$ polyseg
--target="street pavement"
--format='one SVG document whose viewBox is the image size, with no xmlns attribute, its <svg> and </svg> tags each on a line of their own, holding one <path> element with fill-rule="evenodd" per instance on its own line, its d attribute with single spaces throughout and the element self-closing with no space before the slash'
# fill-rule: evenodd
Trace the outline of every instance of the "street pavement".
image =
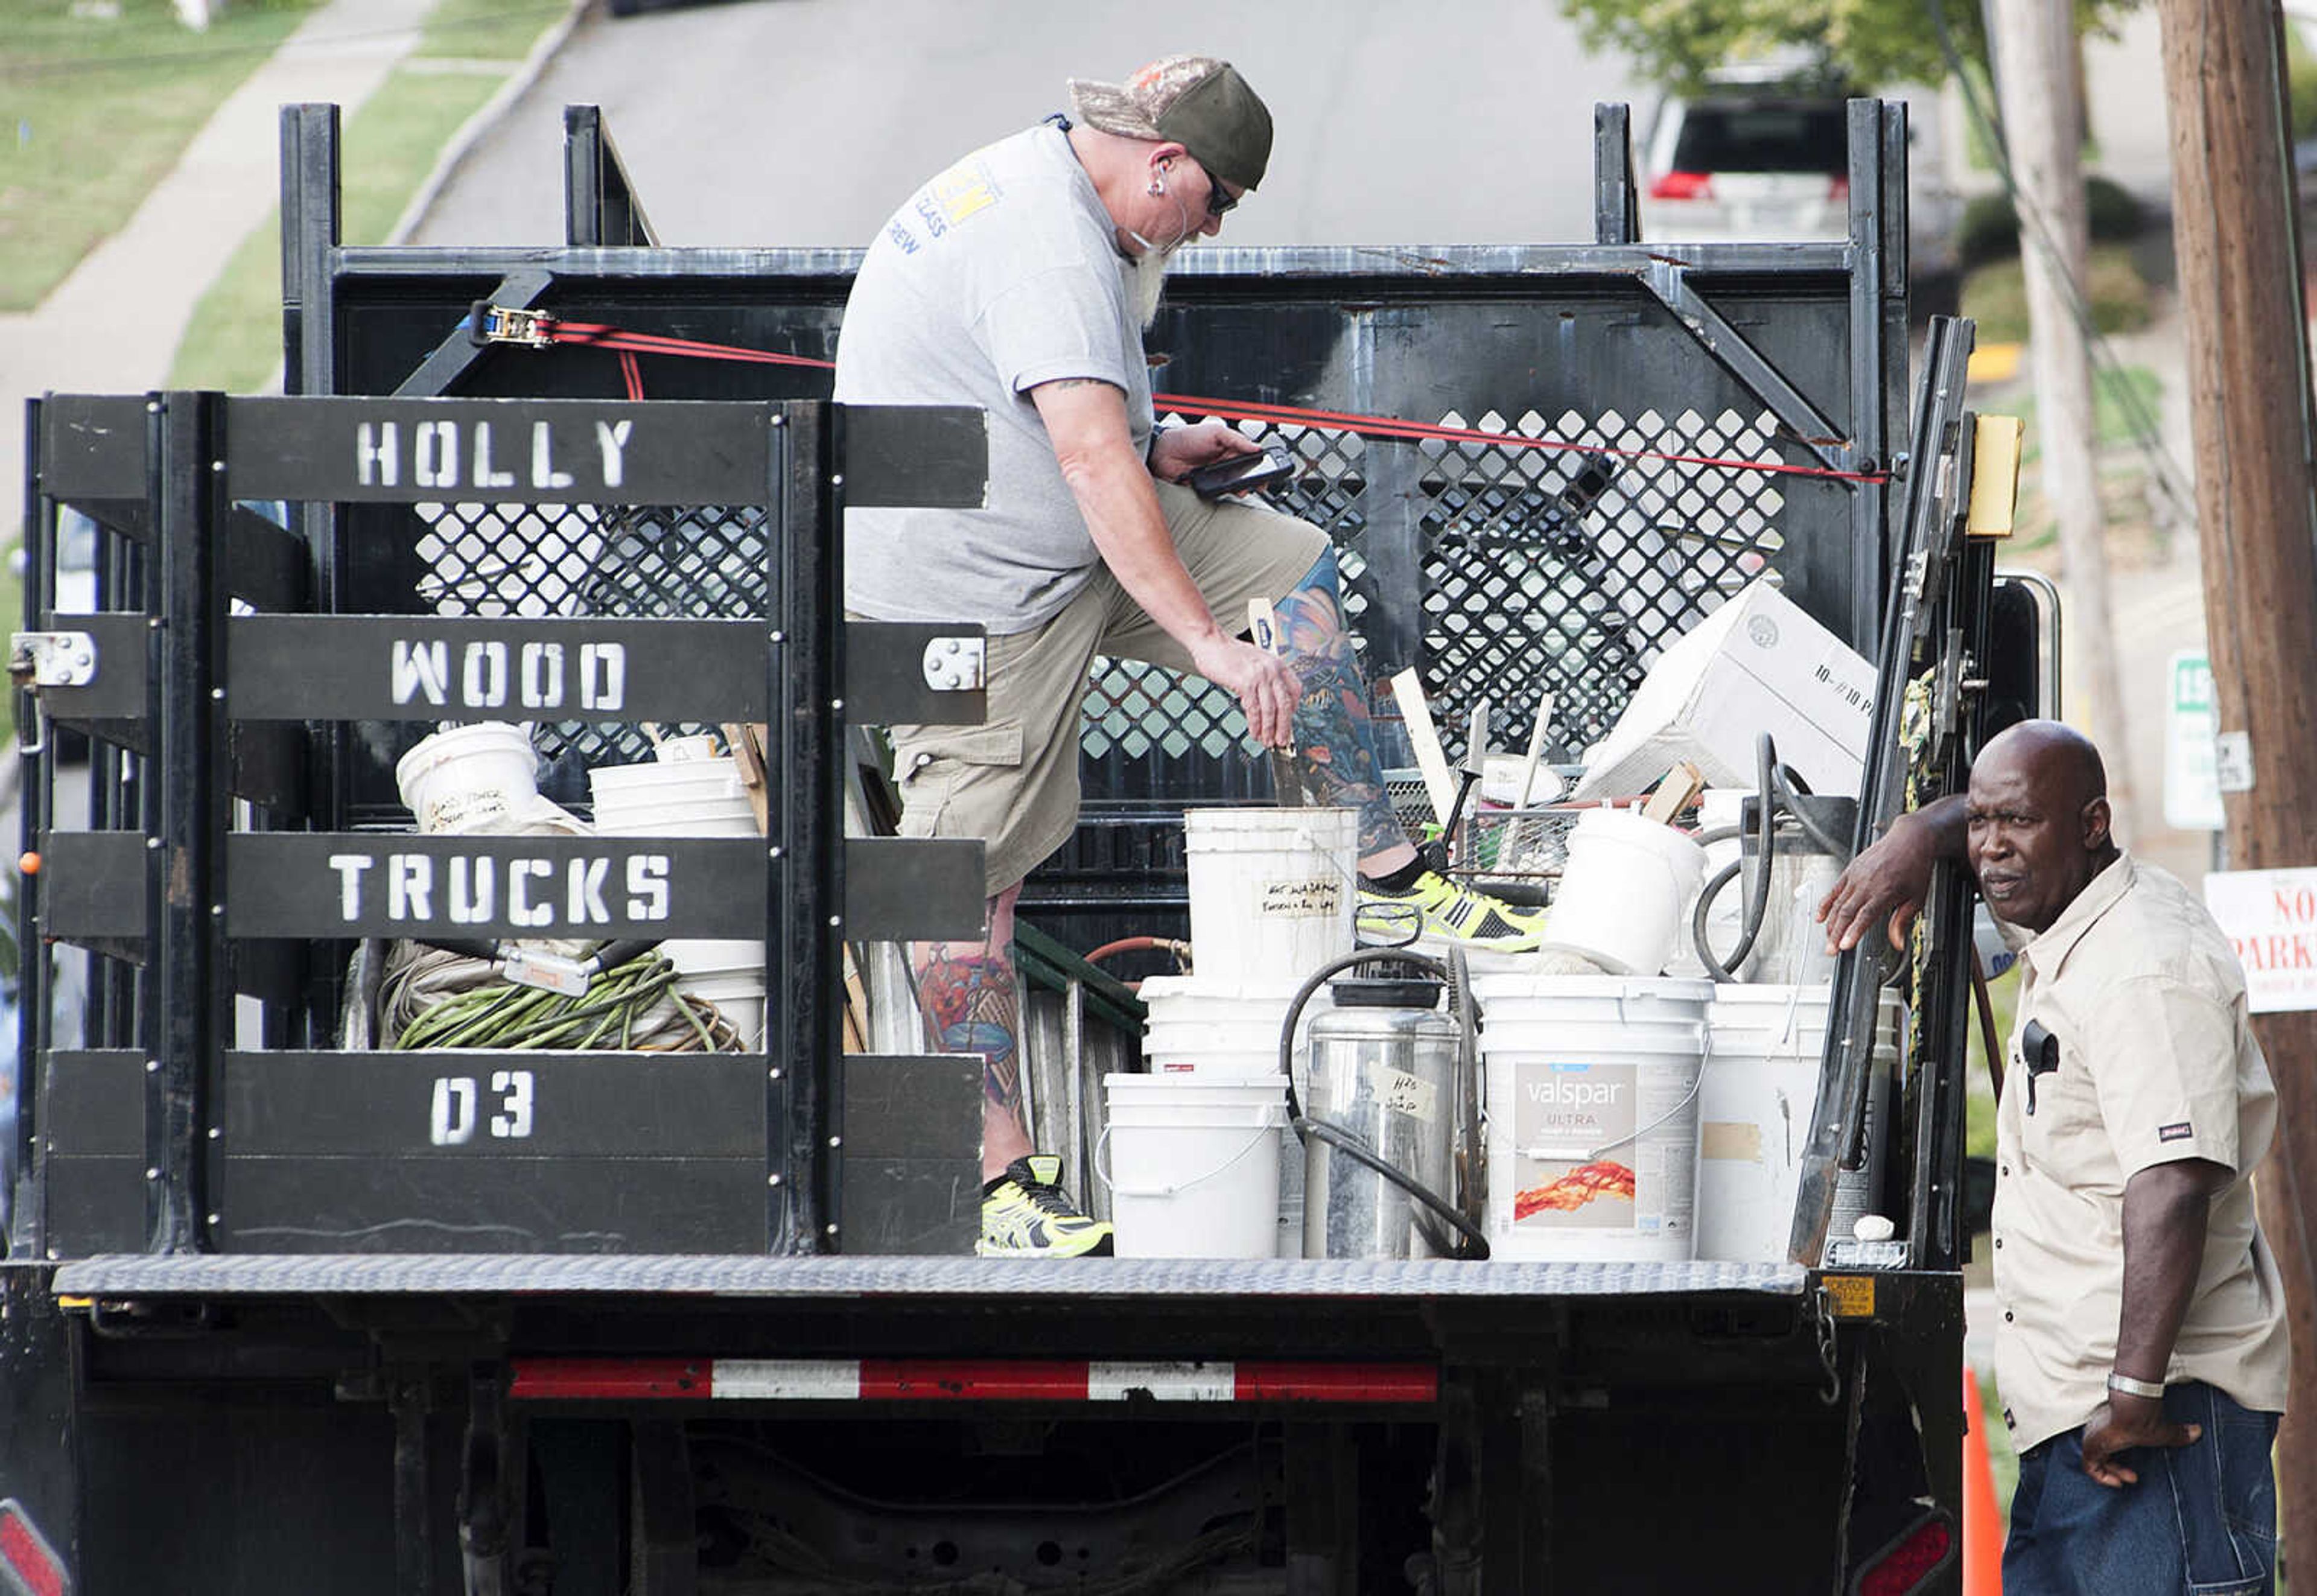
<svg viewBox="0 0 2317 1596">
<path fill-rule="evenodd" d="M 546 243 L 560 239 L 560 114 L 564 103 L 599 104 L 661 240 L 678 246 L 863 246 L 908 192 L 966 150 L 1066 106 L 1066 77 L 1117 79 L 1158 54 L 1193 49 L 1231 58 L 1272 107 L 1278 136 L 1261 193 L 1232 214 L 1224 239 L 1248 245 L 1588 241 L 1592 236 L 1592 107 L 1595 100 L 1647 99 L 1621 63 L 1588 53 L 1559 8 L 1530 0 L 1463 0 L 1453 6 L 1411 6 L 1394 0 L 1180 0 L 1162 7 L 1118 0 L 1082 0 L 1065 7 L 1022 0 L 765 0 L 589 20 L 454 178 L 415 238 L 424 244 Z"/>
</svg>

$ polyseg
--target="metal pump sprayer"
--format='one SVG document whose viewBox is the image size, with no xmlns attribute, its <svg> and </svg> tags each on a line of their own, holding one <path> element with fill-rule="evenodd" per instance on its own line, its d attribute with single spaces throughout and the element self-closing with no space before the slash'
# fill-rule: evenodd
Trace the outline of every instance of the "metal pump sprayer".
<svg viewBox="0 0 2317 1596">
<path fill-rule="evenodd" d="M 1438 960 L 1404 949 L 1370 949 L 1330 961 L 1308 981 L 1289 1006 L 1283 1031 L 1282 1072 L 1286 1076 L 1290 1122 L 1303 1144 L 1305 1161 L 1305 1258 L 1391 1259 L 1429 1255 L 1485 1260 L 1490 1250 L 1481 1227 L 1453 1199 L 1459 1171 L 1479 1169 L 1472 997 L 1465 981 Z M 1296 1094 L 1291 1053 L 1300 1016 L 1310 997 L 1332 978 L 1363 964 L 1388 967 L 1382 978 L 1334 980 L 1334 1009 L 1317 1017 L 1311 1027 L 1308 1110 Z M 1458 1018 L 1439 1011 L 1441 990 L 1453 982 L 1459 992 Z"/>
</svg>

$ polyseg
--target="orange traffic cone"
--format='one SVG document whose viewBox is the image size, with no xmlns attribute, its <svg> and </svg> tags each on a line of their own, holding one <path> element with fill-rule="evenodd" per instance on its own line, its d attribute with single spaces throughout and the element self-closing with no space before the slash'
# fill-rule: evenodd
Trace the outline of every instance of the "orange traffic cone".
<svg viewBox="0 0 2317 1596">
<path fill-rule="evenodd" d="M 1974 1373 L 1967 1364 L 1964 1370 L 1963 1392 L 1966 1422 L 1963 1458 L 1963 1570 L 1962 1596 L 2002 1596 L 2001 1562 L 2005 1528 L 1998 1503 L 1985 1430 L 1986 1422 Z"/>
</svg>

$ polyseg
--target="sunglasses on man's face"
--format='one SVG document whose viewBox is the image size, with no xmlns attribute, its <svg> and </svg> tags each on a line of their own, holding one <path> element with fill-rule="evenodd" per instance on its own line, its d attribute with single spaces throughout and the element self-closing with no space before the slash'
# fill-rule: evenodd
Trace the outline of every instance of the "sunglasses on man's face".
<svg viewBox="0 0 2317 1596">
<path fill-rule="evenodd" d="M 1233 196 L 1226 193 L 1221 181 L 1203 166 L 1202 169 L 1209 178 L 1210 191 L 1207 201 L 1207 211 L 1211 219 L 1218 220 L 1235 208 L 1244 195 Z"/>
</svg>

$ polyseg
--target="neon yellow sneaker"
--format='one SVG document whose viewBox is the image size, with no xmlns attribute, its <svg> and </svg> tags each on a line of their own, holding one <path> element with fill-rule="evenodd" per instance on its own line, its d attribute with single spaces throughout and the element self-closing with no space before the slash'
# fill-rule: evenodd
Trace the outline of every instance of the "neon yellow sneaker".
<svg viewBox="0 0 2317 1596">
<path fill-rule="evenodd" d="M 1066 1258 L 1113 1255 L 1113 1224 L 1091 1219 L 1081 1212 L 1059 1183 L 1061 1160 L 1054 1155 L 1029 1154 L 1013 1161 L 1003 1173 L 985 1183 L 982 1206 L 983 1232 L 976 1251 L 983 1257 L 1036 1257 Z"/>
<path fill-rule="evenodd" d="M 1395 892 L 1364 880 L 1360 883 L 1356 926 L 1363 938 L 1378 943 L 1405 942 L 1415 930 L 1415 946 L 1426 952 L 1444 952 L 1459 945 L 1470 952 L 1515 955 L 1534 953 L 1542 946 L 1547 916 L 1543 910 L 1520 910 L 1428 869 L 1409 886 Z"/>
</svg>

